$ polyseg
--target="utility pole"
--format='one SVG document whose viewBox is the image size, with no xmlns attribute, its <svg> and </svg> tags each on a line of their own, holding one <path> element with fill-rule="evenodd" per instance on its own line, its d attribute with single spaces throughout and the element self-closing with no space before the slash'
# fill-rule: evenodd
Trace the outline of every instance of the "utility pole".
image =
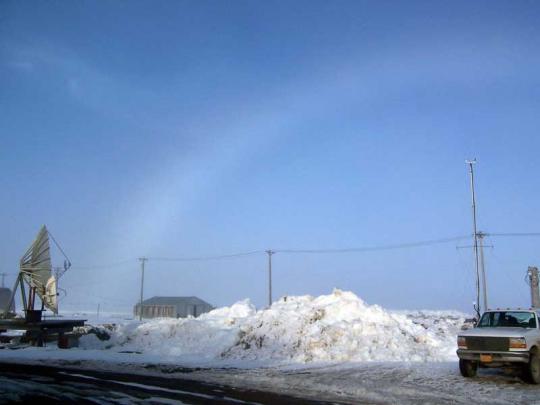
<svg viewBox="0 0 540 405">
<path fill-rule="evenodd" d="M 479 318 L 481 314 L 480 301 L 480 277 L 479 262 L 478 239 L 477 225 L 476 212 L 476 204 L 474 184 L 474 174 L 473 165 L 476 164 L 476 159 L 471 160 L 466 160 L 466 162 L 469 166 L 470 179 L 471 189 L 472 205 L 473 227 L 474 248 L 475 260 L 476 282 L 476 304 L 475 309 Z"/>
<path fill-rule="evenodd" d="M 529 282 L 531 293 L 531 306 L 534 308 L 540 308 L 539 281 L 538 267 L 528 267 L 527 274 L 529 278 Z"/>
<path fill-rule="evenodd" d="M 276 251 L 268 250 L 266 252 L 268 256 L 268 304 L 269 308 L 272 304 L 272 255 L 276 253 L 274 252 Z"/>
<path fill-rule="evenodd" d="M 484 245 L 483 241 L 486 234 L 480 231 L 477 236 L 479 241 L 480 268 L 481 272 L 482 283 L 483 295 L 483 299 L 484 311 L 488 309 L 487 285 L 485 268 L 484 253 Z"/>
<path fill-rule="evenodd" d="M 3 272 L 4 273 L 0 273 L 1 279 L 2 280 L 1 283 L 1 287 L 4 288 L 5 288 L 5 278 L 7 275 L 7 273 Z"/>
<path fill-rule="evenodd" d="M 139 320 L 143 321 L 142 320 L 143 310 L 143 295 L 144 281 L 144 277 L 145 263 L 148 259 L 144 257 L 142 257 L 138 259 L 141 263 L 141 284 L 140 295 L 139 316 Z"/>
</svg>

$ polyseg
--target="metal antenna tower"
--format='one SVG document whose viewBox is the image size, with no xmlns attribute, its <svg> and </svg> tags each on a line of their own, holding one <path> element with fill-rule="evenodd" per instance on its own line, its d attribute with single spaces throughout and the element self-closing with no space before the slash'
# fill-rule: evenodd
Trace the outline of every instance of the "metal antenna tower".
<svg viewBox="0 0 540 405">
<path fill-rule="evenodd" d="M 477 227 L 476 208 L 476 204 L 474 184 L 474 174 L 473 165 L 476 164 L 476 159 L 471 160 L 465 160 L 469 167 L 471 189 L 472 205 L 473 227 L 473 243 L 475 259 L 476 283 L 476 303 L 475 308 L 476 311 L 479 318 L 481 313 L 480 308 L 480 277 L 479 260 L 478 237 Z"/>
</svg>

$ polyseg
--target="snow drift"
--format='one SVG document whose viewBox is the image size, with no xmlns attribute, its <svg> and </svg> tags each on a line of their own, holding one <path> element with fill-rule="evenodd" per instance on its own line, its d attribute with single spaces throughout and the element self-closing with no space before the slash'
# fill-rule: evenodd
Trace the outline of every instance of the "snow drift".
<svg viewBox="0 0 540 405">
<path fill-rule="evenodd" d="M 376 305 L 368 305 L 353 293 L 336 290 L 331 294 L 317 297 L 306 296 L 284 297 L 267 309 L 257 311 L 247 299 L 231 306 L 214 310 L 197 318 L 175 319 L 155 319 L 141 323 L 133 322 L 116 325 L 110 333 L 111 337 L 108 341 L 99 341 L 94 335 L 82 336 L 81 348 L 93 349 L 100 348 L 115 351 L 131 351 L 181 360 L 205 359 L 210 360 L 247 360 L 270 363 L 338 362 L 349 361 L 442 361 L 455 359 L 455 340 L 457 332 L 464 320 L 464 315 L 453 312 L 428 311 L 411 313 L 388 311 Z"/>
</svg>

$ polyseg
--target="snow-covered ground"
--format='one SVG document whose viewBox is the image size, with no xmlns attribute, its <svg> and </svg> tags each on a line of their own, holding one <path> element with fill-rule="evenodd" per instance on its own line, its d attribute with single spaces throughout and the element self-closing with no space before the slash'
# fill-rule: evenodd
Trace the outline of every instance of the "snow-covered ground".
<svg viewBox="0 0 540 405">
<path fill-rule="evenodd" d="M 177 319 L 156 319 L 139 322 L 127 314 L 101 314 L 99 321 L 83 313 L 70 315 L 88 318 L 103 339 L 104 331 L 110 338 L 102 341 L 94 333 L 82 336 L 79 349 L 62 350 L 53 345 L 43 348 L 26 348 L 18 350 L 0 350 L 0 361 L 39 362 L 102 369 L 173 375 L 188 367 L 205 369 L 190 372 L 187 377 L 234 385 L 263 389 L 315 398 L 338 399 L 346 402 L 365 401 L 372 403 L 469 403 L 471 396 L 478 396 L 479 403 L 534 403 L 539 388 L 525 385 L 516 376 L 508 376 L 499 371 L 490 371 L 485 379 L 464 379 L 459 375 L 456 354 L 456 336 L 465 318 L 465 314 L 449 311 L 388 311 L 376 305 L 368 305 L 353 293 L 336 290 L 332 294 L 315 297 L 308 296 L 284 297 L 266 309 L 258 310 L 247 300 L 204 314 L 197 318 Z"/>
<path fill-rule="evenodd" d="M 418 362 L 455 360 L 456 335 L 465 318 L 464 314 L 447 311 L 388 311 L 376 305 L 369 305 L 351 292 L 334 290 L 332 294 L 317 297 L 307 296 L 283 297 L 269 308 L 258 310 L 246 299 L 228 307 L 219 308 L 195 318 L 191 317 L 182 319 L 162 318 L 142 321 L 134 320 L 130 314 L 100 314 L 99 320 L 93 313 L 69 313 L 70 318 L 88 318 L 88 333 L 80 338 L 80 347 L 67 351 L 57 349 L 53 344 L 46 348 L 30 348 L 16 351 L 18 356 L 43 356 L 60 359 L 88 358 L 109 360 L 126 358 L 125 354 L 131 354 L 132 361 L 214 366 L 252 367 L 257 366 L 284 366 L 375 361 L 409 361 Z M 0 351 L 0 358 L 8 353 L 14 351 Z"/>
<path fill-rule="evenodd" d="M 448 404 L 521 404 L 526 405 L 540 404 L 540 387 L 526 384 L 515 374 L 506 374 L 499 370 L 480 370 L 480 377 L 473 379 L 465 379 L 459 374 L 457 362 L 447 362 L 374 362 L 346 363 L 299 369 L 275 368 L 227 370 L 201 370 L 189 373 L 185 377 L 229 385 L 301 396 L 307 398 L 354 404 L 431 404 L 435 405 Z"/>
</svg>

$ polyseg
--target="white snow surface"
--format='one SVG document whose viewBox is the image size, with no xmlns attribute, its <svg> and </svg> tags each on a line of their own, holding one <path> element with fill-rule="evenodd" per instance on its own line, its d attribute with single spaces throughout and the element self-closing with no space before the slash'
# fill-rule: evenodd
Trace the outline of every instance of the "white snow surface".
<svg viewBox="0 0 540 405">
<path fill-rule="evenodd" d="M 455 338 L 467 315 L 453 311 L 390 311 L 375 305 L 368 305 L 353 293 L 335 290 L 332 294 L 315 297 L 308 296 L 284 297 L 267 309 L 257 310 L 247 299 L 228 307 L 220 308 L 196 318 L 178 319 L 156 319 L 139 322 L 129 314 L 100 313 L 99 318 L 87 312 L 69 315 L 86 319 L 101 332 L 108 331 L 112 338 L 103 342 L 93 334 L 82 336 L 80 347 L 68 350 L 58 349 L 54 343 L 41 348 L 16 345 L 0 350 L 0 361 L 58 366 L 73 371 L 88 369 L 139 374 L 143 382 L 146 375 L 177 377 L 297 396 L 301 398 L 343 403 L 404 404 L 469 404 L 473 397 L 478 404 L 539 404 L 538 387 L 522 383 L 518 371 L 479 369 L 479 378 L 469 379 L 461 377 L 457 362 Z"/>
<path fill-rule="evenodd" d="M 388 311 L 377 305 L 368 305 L 353 293 L 335 289 L 332 294 L 317 297 L 307 296 L 297 296 L 283 297 L 269 308 L 257 311 L 249 300 L 240 301 L 230 307 L 219 308 L 195 318 L 176 319 L 162 318 L 143 321 L 126 321 L 116 324 L 111 331 L 111 339 L 101 342 L 94 334 L 81 337 L 79 350 L 96 350 L 108 352 L 136 352 L 154 359 L 165 359 L 169 362 L 204 361 L 208 363 L 223 363 L 274 365 L 377 361 L 403 361 L 424 362 L 456 360 L 456 335 L 465 318 L 464 314 L 448 311 Z"/>
</svg>

